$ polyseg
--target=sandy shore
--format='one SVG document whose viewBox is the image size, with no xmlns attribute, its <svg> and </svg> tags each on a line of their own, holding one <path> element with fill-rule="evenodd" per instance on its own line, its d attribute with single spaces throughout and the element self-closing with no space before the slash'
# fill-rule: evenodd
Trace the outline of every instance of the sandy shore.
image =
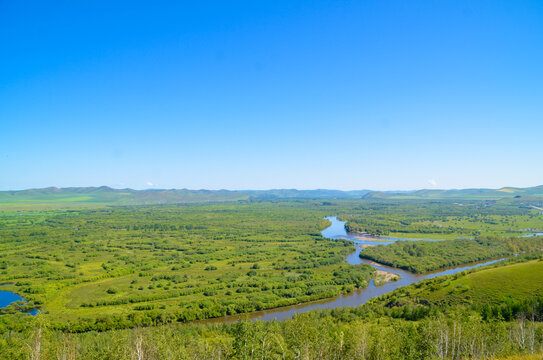
<svg viewBox="0 0 543 360">
<path fill-rule="evenodd" d="M 399 279 L 399 276 L 396 274 L 390 273 L 385 271 L 377 270 L 377 276 L 380 277 L 380 280 L 386 282 Z"/>
</svg>

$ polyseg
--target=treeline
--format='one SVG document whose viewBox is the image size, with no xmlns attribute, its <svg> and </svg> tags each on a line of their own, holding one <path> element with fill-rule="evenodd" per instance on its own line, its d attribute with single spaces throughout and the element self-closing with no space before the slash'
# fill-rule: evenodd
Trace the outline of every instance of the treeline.
<svg viewBox="0 0 543 360">
<path fill-rule="evenodd" d="M 461 239 L 434 242 L 422 241 L 400 241 L 387 245 L 370 246 L 360 253 L 361 258 L 369 259 L 383 264 L 417 273 L 421 273 L 447 267 L 494 258 L 513 255 L 519 253 L 538 251 L 543 248 L 543 237 L 510 238 L 504 239 L 496 237 L 480 237 L 473 240 Z"/>
<path fill-rule="evenodd" d="M 461 203 L 454 201 L 405 200 L 399 201 L 384 200 L 380 202 L 370 201 L 363 203 L 351 213 L 343 213 L 340 217 L 342 221 L 347 221 L 346 227 L 349 232 L 364 233 L 377 236 L 388 235 L 400 237 L 419 234 L 423 237 L 435 236 L 439 238 L 469 237 L 473 236 L 498 234 L 502 235 L 518 232 L 528 232 L 532 229 L 543 228 L 543 214 L 539 214 L 532 209 L 511 203 L 490 201 L 465 201 Z"/>
<path fill-rule="evenodd" d="M 498 320 L 511 321 L 518 319 L 525 319 L 535 321 L 539 321 L 543 320 L 543 299 L 539 297 L 531 299 L 518 299 L 506 298 L 502 304 L 492 304 L 486 303 L 477 308 L 478 309 L 484 321 Z"/>
<path fill-rule="evenodd" d="M 176 325 L 74 334 L 58 331 L 51 328 L 48 323 L 39 318 L 31 319 L 31 324 L 17 331 L 3 332 L 0 341 L 0 352 L 5 360 L 18 359 L 81 359 L 96 360 L 147 359 L 152 360 L 203 359 L 330 359 L 359 360 L 492 359 L 505 356 L 543 353 L 543 325 L 537 319 L 526 314 L 519 314 L 508 322 L 499 317 L 485 318 L 477 311 L 463 307 L 444 309 L 433 308 L 424 311 L 408 306 L 392 309 L 375 306 L 320 311 L 303 314 L 281 322 L 243 321 L 231 324 Z"/>
</svg>

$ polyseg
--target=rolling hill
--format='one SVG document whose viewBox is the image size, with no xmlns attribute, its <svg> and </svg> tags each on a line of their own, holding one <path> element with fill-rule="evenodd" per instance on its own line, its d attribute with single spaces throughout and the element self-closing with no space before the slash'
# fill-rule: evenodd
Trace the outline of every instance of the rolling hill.
<svg viewBox="0 0 543 360">
<path fill-rule="evenodd" d="M 345 199 L 390 200 L 406 199 L 492 200 L 509 199 L 513 201 L 524 200 L 539 200 L 543 203 L 543 185 L 529 188 L 518 188 L 508 187 L 500 189 L 427 190 L 409 191 L 381 191 L 360 190 L 348 191 L 321 189 L 311 190 L 283 189 L 259 190 L 219 190 L 157 189 L 138 190 L 130 189 L 115 189 L 107 186 L 93 187 L 72 187 L 62 188 L 52 187 L 13 191 L 0 191 L 0 208 L 10 208 L 44 206 L 60 206 L 67 207 L 77 205 L 124 205 L 147 204 L 164 204 L 210 202 L 285 199 Z"/>
<path fill-rule="evenodd" d="M 532 198 L 543 198 L 543 185 L 525 188 L 506 187 L 499 189 L 487 189 L 483 188 L 469 189 L 460 189 L 440 190 L 426 189 L 410 192 L 370 192 L 363 197 L 366 199 L 373 199 L 377 200 L 384 199 L 434 199 L 439 200 L 443 199 L 460 200 L 497 200 L 511 198 L 509 199 Z"/>
</svg>

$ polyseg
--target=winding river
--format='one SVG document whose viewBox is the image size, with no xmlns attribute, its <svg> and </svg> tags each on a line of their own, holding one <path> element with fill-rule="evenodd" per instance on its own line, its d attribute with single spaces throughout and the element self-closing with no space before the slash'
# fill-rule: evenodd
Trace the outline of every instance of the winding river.
<svg viewBox="0 0 543 360">
<path fill-rule="evenodd" d="M 280 321 L 291 317 L 295 314 L 320 309 L 328 309 L 346 307 L 355 307 L 363 304 L 371 299 L 391 292 L 398 288 L 422 281 L 422 280 L 439 276 L 453 274 L 467 270 L 492 264 L 505 259 L 500 259 L 448 268 L 437 271 L 421 274 L 416 274 L 376 263 L 359 257 L 364 245 L 390 244 L 397 241 L 442 241 L 435 239 L 408 239 L 387 237 L 373 238 L 365 236 L 353 236 L 345 231 L 345 222 L 338 220 L 336 216 L 325 218 L 331 221 L 331 225 L 320 233 L 325 237 L 331 239 L 346 239 L 354 242 L 356 250 L 346 257 L 346 262 L 353 265 L 364 263 L 369 264 L 377 270 L 398 274 L 401 278 L 397 281 L 385 283 L 381 286 L 376 286 L 372 278 L 368 287 L 356 290 L 350 293 L 331 298 L 289 306 L 261 311 L 250 313 L 204 320 L 203 323 L 226 322 L 232 322 L 242 319 L 246 319 L 266 321 L 276 320 Z"/>
<path fill-rule="evenodd" d="M 423 274 L 415 274 L 399 269 L 379 264 L 359 257 L 364 245 L 390 244 L 396 241 L 442 241 L 429 239 L 407 239 L 386 237 L 374 238 L 366 236 L 354 236 L 345 232 L 345 222 L 339 221 L 336 216 L 326 218 L 332 223 L 329 227 L 322 231 L 322 236 L 331 239 L 344 239 L 352 241 L 357 249 L 346 257 L 346 262 L 353 265 L 364 263 L 368 264 L 379 270 L 400 275 L 400 280 L 386 283 L 377 287 L 372 279 L 368 287 L 354 291 L 350 293 L 331 298 L 289 306 L 244 314 L 208 319 L 196 322 L 203 323 L 232 322 L 242 319 L 247 319 L 267 321 L 276 320 L 280 321 L 291 317 L 295 314 L 320 309 L 328 309 L 346 307 L 355 307 L 363 304 L 371 299 L 391 292 L 398 288 L 412 284 L 426 279 L 444 275 L 448 275 L 475 268 L 492 264 L 504 259 L 500 259 L 444 269 Z M 0 308 L 9 305 L 12 301 L 23 300 L 19 295 L 6 291 L 0 291 Z M 35 314 L 35 310 L 30 313 Z"/>
</svg>

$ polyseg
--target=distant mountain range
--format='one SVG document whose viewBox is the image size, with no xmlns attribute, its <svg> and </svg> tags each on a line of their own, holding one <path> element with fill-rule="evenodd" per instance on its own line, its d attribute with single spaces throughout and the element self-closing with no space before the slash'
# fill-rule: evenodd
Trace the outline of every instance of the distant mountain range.
<svg viewBox="0 0 543 360">
<path fill-rule="evenodd" d="M 539 186 L 523 188 L 507 187 L 496 189 L 474 188 L 476 189 L 460 189 L 440 190 L 426 189 L 409 192 L 397 193 L 399 192 L 380 192 L 378 191 L 370 192 L 363 197 L 366 199 L 454 199 L 477 200 L 497 200 L 507 198 L 543 198 L 543 185 Z"/>
<path fill-rule="evenodd" d="M 471 200 L 497 200 L 507 198 L 543 198 L 543 185 L 527 188 L 475 189 L 449 190 L 388 191 L 375 191 L 365 190 L 347 191 L 322 189 L 312 190 L 281 189 L 263 190 L 242 190 L 238 191 L 224 190 L 155 189 L 144 190 L 122 189 L 114 189 L 106 186 L 96 187 L 77 187 L 59 188 L 53 187 L 15 191 L 0 191 L 0 206 L 46 205 L 51 204 L 67 205 L 72 204 L 109 204 L 113 205 L 190 203 L 203 202 L 218 202 L 247 200 L 290 199 L 294 198 L 303 199 L 365 199 L 372 200 L 391 199 L 395 200 L 406 199 L 448 199 Z"/>
</svg>

